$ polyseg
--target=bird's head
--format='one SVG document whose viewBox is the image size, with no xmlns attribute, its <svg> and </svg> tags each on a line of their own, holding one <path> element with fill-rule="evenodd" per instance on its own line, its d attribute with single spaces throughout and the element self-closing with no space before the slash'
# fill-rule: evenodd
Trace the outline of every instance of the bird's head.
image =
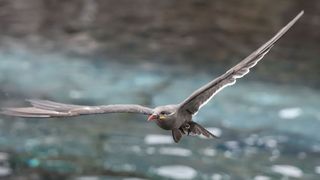
<svg viewBox="0 0 320 180">
<path fill-rule="evenodd" d="M 176 110 L 176 106 L 172 105 L 168 105 L 166 106 L 160 106 L 155 108 L 153 114 L 152 114 L 148 117 L 148 121 L 160 120 L 161 121 L 171 119 L 174 114 L 175 114 Z"/>
</svg>

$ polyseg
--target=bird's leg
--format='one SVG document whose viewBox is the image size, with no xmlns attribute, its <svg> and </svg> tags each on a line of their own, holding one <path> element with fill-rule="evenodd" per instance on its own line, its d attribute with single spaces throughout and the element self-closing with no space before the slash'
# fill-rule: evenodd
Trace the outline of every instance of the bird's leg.
<svg viewBox="0 0 320 180">
<path fill-rule="evenodd" d="M 183 133 L 184 134 L 186 134 L 186 132 L 188 136 L 190 133 L 190 124 L 187 122 L 185 123 L 179 128 Z"/>
<path fill-rule="evenodd" d="M 192 122 L 191 121 L 189 124 L 188 122 L 188 134 L 189 136 L 191 132 L 192 134 L 193 126 Z"/>
<path fill-rule="evenodd" d="M 194 135 L 198 135 L 202 134 L 202 128 L 201 130 L 202 127 L 198 124 L 192 121 L 189 122 L 190 128 L 188 130 L 189 135 L 191 133 Z"/>
<path fill-rule="evenodd" d="M 186 134 L 186 133 L 185 129 L 181 126 L 179 129 L 182 133 L 182 134 Z"/>
<path fill-rule="evenodd" d="M 212 137 L 216 138 L 218 136 L 216 136 L 210 132 L 200 125 L 192 121 L 189 123 L 190 125 L 189 131 L 194 134 L 197 135 L 201 135 L 201 134 L 208 138 Z"/>
</svg>

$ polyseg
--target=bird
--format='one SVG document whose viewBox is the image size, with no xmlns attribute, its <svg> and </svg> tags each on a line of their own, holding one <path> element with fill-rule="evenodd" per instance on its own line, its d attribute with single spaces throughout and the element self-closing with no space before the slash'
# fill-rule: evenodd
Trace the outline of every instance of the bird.
<svg viewBox="0 0 320 180">
<path fill-rule="evenodd" d="M 202 126 L 194 121 L 193 118 L 201 108 L 209 101 L 220 91 L 226 87 L 235 84 L 236 80 L 249 73 L 250 68 L 254 67 L 270 50 L 274 45 L 296 22 L 303 14 L 303 10 L 297 15 L 290 22 L 277 32 L 274 36 L 252 53 L 226 72 L 193 92 L 193 93 L 179 104 L 175 104 L 160 106 L 153 108 L 146 107 L 141 105 L 133 104 L 120 104 L 110 105 L 92 106 L 68 104 L 60 103 L 47 100 L 31 99 L 27 101 L 32 105 L 28 107 L 6 108 L 2 108 L 1 114 L 20 117 L 31 118 L 49 118 L 68 117 L 95 114 L 118 113 L 138 113 L 148 115 L 147 121 L 153 121 L 162 129 L 171 131 L 174 142 L 178 143 L 184 135 L 202 135 L 208 138 L 219 138 L 210 132 Z"/>
</svg>

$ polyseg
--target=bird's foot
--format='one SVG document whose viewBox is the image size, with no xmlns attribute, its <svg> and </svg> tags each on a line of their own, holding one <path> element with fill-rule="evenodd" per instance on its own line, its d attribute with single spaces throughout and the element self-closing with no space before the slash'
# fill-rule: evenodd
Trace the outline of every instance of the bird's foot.
<svg viewBox="0 0 320 180">
<path fill-rule="evenodd" d="M 213 138 L 217 138 L 217 136 L 216 136 L 210 132 L 200 125 L 194 122 L 190 122 L 189 125 L 190 123 L 190 128 L 188 129 L 188 133 L 190 133 L 194 135 L 203 135 L 208 138 L 212 137 Z"/>
<path fill-rule="evenodd" d="M 185 134 L 190 135 L 191 131 L 191 129 L 190 131 L 191 125 L 188 123 L 190 122 L 188 122 L 184 124 L 179 128 L 183 134 Z"/>
<path fill-rule="evenodd" d="M 182 134 L 186 134 L 185 128 L 184 130 L 181 126 L 179 129 L 180 130 Z"/>
</svg>

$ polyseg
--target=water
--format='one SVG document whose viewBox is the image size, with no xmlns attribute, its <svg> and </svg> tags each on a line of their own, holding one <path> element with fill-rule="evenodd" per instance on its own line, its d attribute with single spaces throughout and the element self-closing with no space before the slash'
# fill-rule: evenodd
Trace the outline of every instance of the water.
<svg viewBox="0 0 320 180">
<path fill-rule="evenodd" d="M 318 90 L 302 86 L 281 85 L 256 81 L 249 81 L 245 78 L 238 80 L 237 84 L 222 91 L 199 112 L 194 119 L 221 138 L 214 140 L 208 140 L 202 137 L 184 137 L 179 145 L 172 141 L 170 132 L 162 130 L 152 123 L 147 123 L 145 115 L 114 114 L 57 119 L 25 119 L 0 116 L 0 176 L 5 177 L 11 174 L 11 179 L 26 178 L 91 180 L 102 179 L 247 179 L 259 180 L 288 178 L 303 179 L 318 179 L 320 175 L 320 136 L 318 132 L 320 128 L 320 94 Z M 0 86 L 1 107 L 27 105 L 23 99 L 38 98 L 70 103 L 98 105 L 99 104 L 134 103 L 153 106 L 180 102 L 196 89 L 216 77 L 216 72 L 203 71 L 190 65 L 164 65 L 148 62 L 134 63 L 119 63 L 115 61 L 107 61 L 89 60 L 55 54 L 34 54 L 24 53 L 0 53 Z M 254 71 L 248 75 L 254 77 Z"/>
</svg>

